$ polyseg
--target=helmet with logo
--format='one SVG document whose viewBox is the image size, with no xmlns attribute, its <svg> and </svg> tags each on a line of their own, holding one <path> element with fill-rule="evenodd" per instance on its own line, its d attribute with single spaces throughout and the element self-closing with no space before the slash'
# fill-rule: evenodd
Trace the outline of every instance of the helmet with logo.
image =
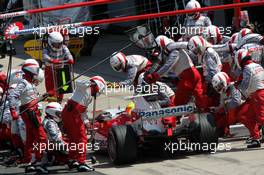
<svg viewBox="0 0 264 175">
<path fill-rule="evenodd" d="M 214 88 L 218 93 L 223 92 L 225 91 L 227 87 L 230 83 L 230 79 L 228 75 L 224 72 L 220 72 L 216 74 L 215 74 L 213 78 L 212 79 L 212 84 Z"/>
<path fill-rule="evenodd" d="M 235 53 L 235 57 L 234 58 L 236 66 L 240 69 L 242 68 L 242 63 L 245 58 L 247 58 L 251 57 L 250 52 L 249 54 L 248 50 L 244 49 L 240 49 Z"/>
<path fill-rule="evenodd" d="M 189 40 L 188 45 L 188 49 L 192 51 L 193 53 L 197 54 L 201 54 L 205 52 L 206 48 L 210 46 L 210 44 L 201 36 L 194 36 Z"/>
<path fill-rule="evenodd" d="M 125 55 L 121 52 L 117 52 L 119 53 L 114 53 L 112 57 L 110 59 L 110 64 L 114 71 L 119 72 L 124 71 L 126 67 L 127 61 L 126 55 Z"/>
<path fill-rule="evenodd" d="M 60 51 L 62 48 L 63 42 L 64 40 L 62 34 L 59 32 L 53 31 L 55 32 L 51 32 L 48 37 L 48 44 L 53 51 Z"/>
<path fill-rule="evenodd" d="M 175 42 L 173 40 L 164 35 L 159 35 L 155 40 L 158 46 L 163 49 L 167 49 L 166 48 L 169 44 Z"/>
<path fill-rule="evenodd" d="M 216 45 L 214 44 L 219 44 L 222 40 L 222 36 L 220 31 L 218 27 L 213 25 L 206 27 L 204 31 L 203 30 L 203 35 L 204 39 L 205 39 L 210 43 Z"/>
<path fill-rule="evenodd" d="M 201 8 L 201 6 L 199 2 L 195 0 L 190 0 L 187 4 L 185 8 L 185 10 L 190 10 L 197 9 Z M 188 14 L 188 17 L 192 19 L 196 19 L 200 16 L 200 12 L 196 12 L 194 13 Z"/>
<path fill-rule="evenodd" d="M 39 65 L 37 61 L 33 59 L 29 59 L 25 60 L 25 61 L 22 66 L 22 69 L 21 69 L 25 74 L 29 74 L 33 80 L 38 76 L 39 72 Z"/>
<path fill-rule="evenodd" d="M 99 94 L 103 93 L 106 88 L 106 83 L 103 77 L 99 76 L 94 76 L 90 78 L 90 81 L 94 82 L 96 85 L 96 93 Z"/>
<path fill-rule="evenodd" d="M 61 121 L 61 117 L 62 107 L 59 103 L 55 102 L 52 102 L 48 104 L 45 109 L 45 113 L 49 116 L 47 117 L 53 117 L 51 118 L 57 122 L 60 122 Z"/>
<path fill-rule="evenodd" d="M 234 33 L 231 37 L 229 41 L 229 44 L 234 44 L 238 42 L 238 34 L 240 33 L 237 32 L 235 33 Z"/>
<path fill-rule="evenodd" d="M 239 44 L 243 39 L 243 38 L 249 34 L 252 34 L 253 33 L 252 30 L 251 30 L 247 28 L 244 28 L 240 30 L 237 37 L 237 40 L 238 46 Z"/>
</svg>

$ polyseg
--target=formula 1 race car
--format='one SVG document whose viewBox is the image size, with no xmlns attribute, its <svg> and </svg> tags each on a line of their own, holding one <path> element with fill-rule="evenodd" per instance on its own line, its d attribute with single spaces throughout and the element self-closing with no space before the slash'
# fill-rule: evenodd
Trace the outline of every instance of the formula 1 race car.
<svg viewBox="0 0 264 175">
<path fill-rule="evenodd" d="M 213 114 L 207 113 L 200 113 L 196 112 L 194 104 L 189 104 L 180 106 L 165 108 L 160 108 L 159 104 L 155 102 L 147 102 L 143 96 L 134 96 L 132 99 L 135 105 L 135 109 L 131 113 L 131 114 L 121 109 L 113 109 L 104 111 L 95 118 L 95 128 L 96 128 L 93 139 L 93 142 L 99 144 L 100 150 L 107 150 L 111 161 L 115 164 L 119 164 L 130 163 L 136 160 L 139 149 L 152 145 L 161 145 L 169 141 L 177 141 L 178 138 L 185 138 L 186 142 L 198 144 L 205 144 L 209 145 L 213 143 L 216 146 L 218 142 L 218 138 Z M 169 117 L 175 119 L 168 123 L 163 120 Z M 197 151 L 204 151 L 200 146 Z"/>
</svg>

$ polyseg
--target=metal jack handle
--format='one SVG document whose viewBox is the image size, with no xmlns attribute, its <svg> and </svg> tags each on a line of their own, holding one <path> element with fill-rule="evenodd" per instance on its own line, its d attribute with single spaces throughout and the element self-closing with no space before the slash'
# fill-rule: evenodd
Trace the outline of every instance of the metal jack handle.
<svg viewBox="0 0 264 175">
<path fill-rule="evenodd" d="M 11 70 L 12 66 L 12 51 L 13 45 L 11 44 L 13 44 L 12 40 L 8 40 L 7 43 L 7 52 L 9 55 L 9 60 L 7 73 L 7 77 L 4 89 L 5 89 L 5 91 L 2 96 L 4 97 L 1 99 L 1 103 L 0 103 L 1 105 L 3 101 L 3 110 L 1 116 L 2 114 L 1 118 L 1 121 L 0 122 L 2 123 L 4 113 L 6 105 L 7 97 L 8 96 L 4 94 L 7 94 L 8 90 L 8 86 L 10 81 Z"/>
<path fill-rule="evenodd" d="M 94 122 L 95 124 L 96 110 L 96 95 L 94 96 L 93 107 L 93 114 L 92 123 L 90 124 L 92 124 L 91 139 L 92 146 L 92 150 L 94 150 L 94 146 L 95 140 L 94 142 L 95 129 Z"/>
</svg>

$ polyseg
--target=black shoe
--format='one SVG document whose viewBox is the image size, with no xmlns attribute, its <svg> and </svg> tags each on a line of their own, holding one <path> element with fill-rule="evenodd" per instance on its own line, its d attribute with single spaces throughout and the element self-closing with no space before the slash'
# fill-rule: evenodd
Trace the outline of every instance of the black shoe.
<svg viewBox="0 0 264 175">
<path fill-rule="evenodd" d="M 70 160 L 68 163 L 68 168 L 71 169 L 78 168 L 79 164 L 78 162 L 74 160 Z"/>
<path fill-rule="evenodd" d="M 31 165 L 29 165 L 25 167 L 25 173 L 37 172 L 36 171 L 36 170 L 35 166 Z"/>
<path fill-rule="evenodd" d="M 248 137 L 245 142 L 247 144 L 251 144 L 252 142 L 252 137 Z"/>
<path fill-rule="evenodd" d="M 3 163 L 8 167 L 13 166 L 17 166 L 17 161 L 16 163 L 17 159 L 13 157 L 9 158 L 6 162 Z"/>
<path fill-rule="evenodd" d="M 41 174 L 49 174 L 49 172 L 46 166 L 44 165 L 40 166 L 37 166 L 35 169 L 37 170 L 35 171 Z"/>
<path fill-rule="evenodd" d="M 259 140 L 255 140 L 253 139 L 251 143 L 251 144 L 248 145 L 247 148 L 257 148 L 261 147 L 261 144 Z"/>
<path fill-rule="evenodd" d="M 95 170 L 95 169 L 91 167 L 84 163 L 85 164 L 80 164 L 77 169 L 79 173 L 80 172 L 90 172 Z"/>
</svg>

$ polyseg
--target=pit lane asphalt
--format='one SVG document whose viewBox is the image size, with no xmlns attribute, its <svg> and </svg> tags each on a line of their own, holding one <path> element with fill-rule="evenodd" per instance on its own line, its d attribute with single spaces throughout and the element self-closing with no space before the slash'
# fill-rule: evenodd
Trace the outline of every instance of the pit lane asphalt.
<svg viewBox="0 0 264 175">
<path fill-rule="evenodd" d="M 96 172 L 88 173 L 82 173 L 80 174 L 102 175 L 100 174 L 119 175 L 131 174 L 140 175 L 171 175 L 169 174 L 190 175 L 207 174 L 220 175 L 224 174 L 241 175 L 257 174 L 262 175 L 264 174 L 264 143 L 262 148 L 249 150 L 245 148 L 244 140 L 224 140 L 224 143 L 230 143 L 231 151 L 223 150 L 213 154 L 195 154 L 191 152 L 182 152 L 172 158 L 156 152 L 145 152 L 139 156 L 138 161 L 131 165 L 115 166 L 109 162 L 107 156 L 100 154 L 96 154 L 98 162 L 93 166 L 96 168 Z M 108 34 L 103 36 L 98 42 L 91 57 L 80 57 L 74 67 L 74 72 L 77 74 L 81 73 L 84 69 L 90 67 L 107 56 L 113 53 L 117 48 L 121 48 L 129 42 L 126 37 L 118 35 L 112 35 Z M 97 106 L 98 110 L 103 109 L 121 107 L 125 107 L 128 102 L 123 99 L 123 97 L 132 93 L 125 93 L 117 93 L 105 95 L 98 98 Z M 97 74 L 103 76 L 108 81 L 121 81 L 126 76 L 113 72 L 111 69 L 108 62 L 107 62 L 81 77 L 82 80 Z M 23 174 L 24 170 L 22 167 L 6 167 L 2 165 L 7 151 L 5 150 L 0 153 L 0 174 Z M 14 41 L 17 50 L 17 54 L 13 59 L 13 68 L 17 68 L 28 56 L 23 53 L 23 40 Z M 55 166 L 53 167 L 48 167 L 52 174 L 76 174 L 76 171 L 68 171 L 65 166 Z M 0 59 L 0 64 L 3 65 L 3 71 L 6 71 L 8 63 L 8 58 Z M 138 53 L 136 47 L 131 47 L 123 53 L 129 54 Z M 42 83 L 39 88 L 40 95 L 41 94 L 45 93 L 44 83 Z M 89 109 L 91 110 L 91 105 Z"/>
</svg>

